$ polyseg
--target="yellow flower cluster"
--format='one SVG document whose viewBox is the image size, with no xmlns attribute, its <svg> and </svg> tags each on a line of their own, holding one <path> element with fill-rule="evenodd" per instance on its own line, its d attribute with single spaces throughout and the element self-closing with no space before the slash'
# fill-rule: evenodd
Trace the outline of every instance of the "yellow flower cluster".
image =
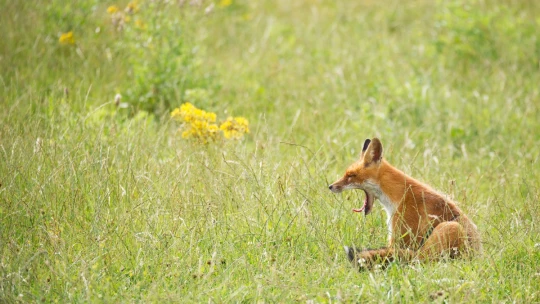
<svg viewBox="0 0 540 304">
<path fill-rule="evenodd" d="M 249 124 L 246 118 L 240 117 L 227 117 L 229 118 L 220 125 L 220 129 L 225 137 L 225 138 L 230 139 L 238 139 L 242 138 L 245 133 L 249 133 Z"/>
<path fill-rule="evenodd" d="M 115 5 L 111 5 L 113 6 L 109 6 L 107 9 L 107 13 L 112 14 L 117 13 L 119 11 L 119 7 Z"/>
<path fill-rule="evenodd" d="M 135 13 L 139 10 L 137 1 L 133 1 L 129 3 L 128 3 L 125 9 L 125 12 L 130 14 Z M 120 11 L 120 8 L 116 5 L 112 5 L 107 8 L 107 13 L 112 14 L 114 14 Z"/>
<path fill-rule="evenodd" d="M 123 13 L 117 5 L 112 5 L 107 8 L 107 13 L 111 15 L 111 19 L 113 24 L 116 28 L 119 31 L 123 30 L 125 25 L 131 21 L 131 17 L 127 15 L 135 14 L 139 10 L 138 1 L 131 1 L 126 7 Z M 144 24 L 140 20 L 137 24 L 137 28 L 143 29 L 145 28 Z"/>
<path fill-rule="evenodd" d="M 60 39 L 59 37 L 59 42 L 62 44 L 75 44 L 75 41 L 74 36 L 72 31 L 69 31 L 69 32 L 61 34 Z"/>
<path fill-rule="evenodd" d="M 231 5 L 232 4 L 232 0 L 222 0 L 219 2 L 219 6 L 222 7 L 226 7 Z"/>
<path fill-rule="evenodd" d="M 135 22 L 135 26 L 138 28 L 143 30 L 147 28 L 146 22 L 145 24 L 142 20 L 138 19 Z"/>
<path fill-rule="evenodd" d="M 190 103 L 184 103 L 177 109 L 173 110 L 172 115 L 174 117 L 180 115 L 184 121 L 190 123 L 199 120 L 206 121 L 212 123 L 216 122 L 216 114 L 211 112 L 207 112 L 203 110 L 197 108 Z"/>
<path fill-rule="evenodd" d="M 171 113 L 171 117 L 178 119 L 186 123 L 186 130 L 182 134 L 182 138 L 194 138 L 206 142 L 210 139 L 215 139 L 219 130 L 217 125 L 215 124 L 216 118 L 216 114 L 199 109 L 190 103 L 185 103 Z"/>
<path fill-rule="evenodd" d="M 180 107 L 173 110 L 171 114 L 172 118 L 184 123 L 185 130 L 181 133 L 183 138 L 193 138 L 205 143 L 206 143 L 210 140 L 216 140 L 220 135 L 220 131 L 226 139 L 238 139 L 242 138 L 244 134 L 249 133 L 249 122 L 244 117 L 230 117 L 218 126 L 216 123 L 216 114 L 211 112 L 207 112 L 201 109 L 196 108 L 192 103 L 183 103 Z"/>
<path fill-rule="evenodd" d="M 132 1 L 127 5 L 125 10 L 126 12 L 131 14 L 132 13 L 136 13 L 138 10 L 138 2 L 136 1 Z"/>
</svg>

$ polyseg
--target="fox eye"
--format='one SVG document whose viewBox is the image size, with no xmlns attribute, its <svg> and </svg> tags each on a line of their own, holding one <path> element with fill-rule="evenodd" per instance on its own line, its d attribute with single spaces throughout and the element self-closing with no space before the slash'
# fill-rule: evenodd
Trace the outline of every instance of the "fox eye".
<svg viewBox="0 0 540 304">
<path fill-rule="evenodd" d="M 352 178 L 356 176 L 355 174 L 351 173 L 347 174 L 348 179 L 349 178 Z"/>
</svg>

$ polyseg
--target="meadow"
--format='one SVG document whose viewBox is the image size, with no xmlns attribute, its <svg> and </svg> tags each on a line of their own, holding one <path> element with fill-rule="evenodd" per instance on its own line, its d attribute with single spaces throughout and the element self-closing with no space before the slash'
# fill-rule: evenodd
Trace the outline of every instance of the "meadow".
<svg viewBox="0 0 540 304">
<path fill-rule="evenodd" d="M 0 303 L 140 302 L 223 303 L 233 302 L 330 303 L 342 302 L 383 303 L 502 303 L 540 303 L 540 2 L 532 0 L 360 1 L 303 0 L 249 1 L 245 0 L 129 1 L 68 0 L 0 1 Z M 478 226 L 483 238 L 484 254 L 474 259 L 409 265 L 394 264 L 384 271 L 358 272 L 347 260 L 342 245 L 376 248 L 387 245 L 386 214 L 378 202 L 368 217 L 350 212 L 364 201 L 363 191 L 333 195 L 327 188 L 359 155 L 364 139 L 377 136 L 384 142 L 385 158 L 397 167 L 452 197 Z M 249 121 L 249 132 L 232 139 L 221 135 L 188 136 L 186 125 L 170 114 L 186 102 L 217 116 L 216 123 L 236 116 Z"/>
</svg>

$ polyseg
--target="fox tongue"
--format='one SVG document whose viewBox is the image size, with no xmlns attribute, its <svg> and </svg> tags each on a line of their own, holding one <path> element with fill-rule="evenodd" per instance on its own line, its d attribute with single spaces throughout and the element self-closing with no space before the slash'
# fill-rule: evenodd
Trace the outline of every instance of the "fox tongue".
<svg viewBox="0 0 540 304">
<path fill-rule="evenodd" d="M 364 190 L 365 194 L 365 198 L 363 206 L 360 208 L 355 208 L 351 210 L 354 212 L 358 212 L 356 213 L 362 212 L 364 211 L 366 216 L 371 210 L 372 204 L 373 203 L 372 198 L 368 193 L 368 192 Z"/>
<path fill-rule="evenodd" d="M 358 213 L 362 212 L 363 210 L 364 212 L 365 205 L 361 208 L 353 208 L 352 211 Z"/>
</svg>

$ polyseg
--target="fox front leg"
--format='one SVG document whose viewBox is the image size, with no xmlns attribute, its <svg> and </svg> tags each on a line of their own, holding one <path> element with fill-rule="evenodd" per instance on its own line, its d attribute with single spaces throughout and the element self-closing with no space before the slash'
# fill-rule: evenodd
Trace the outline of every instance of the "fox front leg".
<svg viewBox="0 0 540 304">
<path fill-rule="evenodd" d="M 412 259 L 413 255 L 412 251 L 408 250 L 396 249 L 384 247 L 379 249 L 370 249 L 358 250 L 357 248 L 345 246 L 345 250 L 348 258 L 351 263 L 355 266 L 359 267 L 360 271 L 366 270 L 377 269 L 383 269 L 387 267 L 389 263 L 393 262 L 397 259 L 405 261 L 408 261 Z"/>
<path fill-rule="evenodd" d="M 388 248 L 372 249 L 366 249 L 360 250 L 354 247 L 349 247 L 345 246 L 345 250 L 348 258 L 351 263 L 355 266 L 359 267 L 360 271 L 373 269 L 380 268 L 385 268 L 388 264 L 394 260 L 393 255 Z"/>
</svg>

